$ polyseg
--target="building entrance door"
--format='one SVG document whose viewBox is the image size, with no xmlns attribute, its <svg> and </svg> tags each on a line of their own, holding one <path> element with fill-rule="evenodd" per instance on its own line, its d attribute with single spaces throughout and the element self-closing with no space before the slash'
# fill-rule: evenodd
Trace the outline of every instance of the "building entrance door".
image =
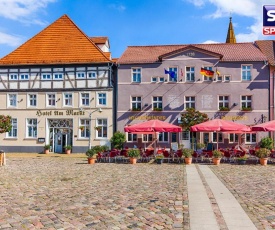
<svg viewBox="0 0 275 230">
<path fill-rule="evenodd" d="M 49 119 L 49 135 L 50 143 L 54 153 L 62 153 L 65 151 L 64 146 L 69 145 L 73 146 L 72 140 L 73 134 L 73 130 L 72 119 L 67 119 L 63 120 L 61 119 L 57 119 L 53 120 Z"/>
<path fill-rule="evenodd" d="M 63 146 L 62 148 L 63 144 L 63 140 L 61 132 L 59 131 L 55 136 L 54 152 L 58 153 L 62 153 L 63 151 L 62 152 Z"/>
</svg>

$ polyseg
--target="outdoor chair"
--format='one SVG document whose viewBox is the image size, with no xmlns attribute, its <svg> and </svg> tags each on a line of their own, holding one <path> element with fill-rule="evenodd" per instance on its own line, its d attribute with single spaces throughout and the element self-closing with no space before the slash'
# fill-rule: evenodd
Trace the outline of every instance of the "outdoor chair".
<svg viewBox="0 0 275 230">
<path fill-rule="evenodd" d="M 199 159 L 200 155 L 197 151 L 194 151 L 193 155 L 192 153 L 192 157 L 196 162 L 197 164 L 198 161 L 198 157 Z"/>
<path fill-rule="evenodd" d="M 213 152 L 211 151 L 203 151 L 202 154 L 202 161 L 208 161 L 210 164 L 212 162 Z"/>
</svg>

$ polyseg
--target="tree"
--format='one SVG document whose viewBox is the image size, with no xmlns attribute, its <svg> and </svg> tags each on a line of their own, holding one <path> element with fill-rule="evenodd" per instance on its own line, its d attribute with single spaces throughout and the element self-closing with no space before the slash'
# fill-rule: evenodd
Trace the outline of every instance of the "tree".
<svg viewBox="0 0 275 230">
<path fill-rule="evenodd" d="M 193 108 L 187 108 L 185 113 L 182 113 L 181 115 L 181 119 L 182 123 L 181 125 L 185 130 L 189 131 L 191 126 L 202 123 L 203 122 L 208 121 L 209 119 L 207 114 L 197 111 Z"/>
<path fill-rule="evenodd" d="M 121 133 L 120 131 L 116 131 L 118 132 L 115 132 L 111 139 L 110 140 L 110 141 L 112 144 L 114 148 L 118 149 L 122 149 L 123 147 L 124 142 L 126 141 L 126 137 L 124 133 Z"/>
<path fill-rule="evenodd" d="M 10 132 L 8 131 L 10 131 L 12 127 L 11 118 L 12 120 L 11 116 L 7 115 L 7 116 L 4 115 L 0 115 L 0 133 Z"/>
</svg>

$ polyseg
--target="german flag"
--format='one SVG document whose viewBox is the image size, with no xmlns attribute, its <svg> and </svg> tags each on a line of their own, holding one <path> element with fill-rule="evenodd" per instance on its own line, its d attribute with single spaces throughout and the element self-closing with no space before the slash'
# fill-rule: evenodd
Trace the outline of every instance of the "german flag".
<svg viewBox="0 0 275 230">
<path fill-rule="evenodd" d="M 201 68 L 200 73 L 201 74 L 208 77 L 213 77 L 214 75 L 214 71 L 203 68 Z"/>
</svg>

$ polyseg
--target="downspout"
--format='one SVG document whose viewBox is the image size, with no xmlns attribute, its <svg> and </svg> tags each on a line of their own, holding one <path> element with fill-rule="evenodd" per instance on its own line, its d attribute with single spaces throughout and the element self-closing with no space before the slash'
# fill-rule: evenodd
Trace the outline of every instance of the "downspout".
<svg viewBox="0 0 275 230">
<path fill-rule="evenodd" d="M 275 81 L 274 80 L 275 69 L 271 75 L 270 73 L 270 80 L 269 93 L 270 95 L 269 99 L 270 101 L 269 105 L 270 103 L 269 112 L 269 121 L 274 120 L 274 87 L 275 89 L 274 84 Z"/>
<path fill-rule="evenodd" d="M 113 132 L 112 136 L 117 130 L 117 126 L 116 124 L 117 116 L 117 94 L 116 79 L 115 81 L 116 75 L 116 71 L 114 71 L 114 66 L 116 67 L 113 62 L 109 63 L 108 62 L 109 70 L 109 87 L 112 87 L 113 89 L 113 111 L 112 109 L 113 113 Z"/>
</svg>

